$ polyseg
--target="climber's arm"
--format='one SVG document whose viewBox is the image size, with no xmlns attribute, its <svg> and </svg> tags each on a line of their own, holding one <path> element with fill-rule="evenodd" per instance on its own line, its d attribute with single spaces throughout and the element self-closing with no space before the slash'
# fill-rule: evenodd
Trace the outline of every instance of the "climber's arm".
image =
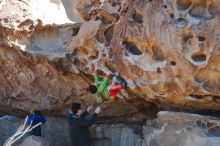
<svg viewBox="0 0 220 146">
<path fill-rule="evenodd" d="M 106 87 L 107 89 L 109 77 L 105 77 L 104 79 L 99 86 L 97 92 L 96 93 L 96 97 L 99 98 L 104 90 L 105 90 Z"/>
<path fill-rule="evenodd" d="M 43 124 L 47 123 L 46 122 L 46 118 L 45 117 L 41 115 L 40 118 L 40 122 Z"/>
<path fill-rule="evenodd" d="M 95 79 L 96 84 L 98 85 L 102 83 L 101 78 L 100 80 L 100 76 L 98 72 L 95 72 L 93 75 Z"/>
</svg>

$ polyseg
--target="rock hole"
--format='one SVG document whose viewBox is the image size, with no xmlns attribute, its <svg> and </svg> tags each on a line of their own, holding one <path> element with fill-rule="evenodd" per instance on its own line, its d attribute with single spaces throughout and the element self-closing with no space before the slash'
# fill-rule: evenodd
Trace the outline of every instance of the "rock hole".
<svg viewBox="0 0 220 146">
<path fill-rule="evenodd" d="M 121 11 L 125 13 L 128 11 L 128 7 L 123 7 L 125 8 Z"/>
<path fill-rule="evenodd" d="M 89 60 L 93 60 L 97 59 L 97 56 L 93 55 L 92 55 L 88 57 Z"/>
<path fill-rule="evenodd" d="M 75 27 L 73 28 L 72 29 L 72 36 L 76 36 L 78 33 L 80 29 L 80 27 Z"/>
<path fill-rule="evenodd" d="M 114 7 L 118 4 L 117 3 L 113 1 L 111 5 L 113 7 Z"/>
<path fill-rule="evenodd" d="M 94 9 L 90 14 L 91 15 L 97 15 L 97 13 Z"/>
<path fill-rule="evenodd" d="M 114 16 L 114 20 L 116 23 L 119 19 L 121 17 L 117 14 L 111 14 Z"/>
<path fill-rule="evenodd" d="M 121 11 L 121 5 L 119 5 L 118 13 L 119 12 Z"/>
<path fill-rule="evenodd" d="M 99 16 L 96 16 L 95 19 L 95 21 L 98 21 L 100 19 Z"/>
<path fill-rule="evenodd" d="M 83 15 L 83 19 L 87 21 L 91 20 L 91 16 L 89 14 L 84 16 Z"/>
<path fill-rule="evenodd" d="M 154 0 L 149 0 L 149 2 L 152 2 Z"/>
<path fill-rule="evenodd" d="M 91 3 L 92 5 L 96 5 L 101 3 L 100 0 L 92 0 Z"/>
<path fill-rule="evenodd" d="M 170 62 L 171 66 L 176 66 L 176 62 L 174 61 L 172 61 Z"/>
<path fill-rule="evenodd" d="M 6 23 L 10 22 L 9 21 L 7 18 L 3 18 L 3 22 Z"/>
<path fill-rule="evenodd" d="M 174 14 L 172 12 L 170 15 L 170 18 L 174 19 L 172 18 L 174 18 Z"/>
<path fill-rule="evenodd" d="M 164 96 L 166 94 L 163 92 L 159 92 L 158 95 L 160 96 Z"/>
<path fill-rule="evenodd" d="M 213 96 L 214 99 L 220 99 L 220 96 Z"/>
<path fill-rule="evenodd" d="M 167 9 L 167 5 L 164 5 L 163 8 L 166 9 Z"/>
<path fill-rule="evenodd" d="M 184 36 L 183 39 L 183 43 L 186 43 L 192 40 L 193 38 L 193 36 L 191 35 L 186 35 L 188 36 Z"/>
<path fill-rule="evenodd" d="M 192 2 L 188 0 L 177 0 L 177 8 L 180 10 L 187 10 L 192 4 Z"/>
<path fill-rule="evenodd" d="M 196 82 L 201 83 L 203 82 L 203 79 L 201 77 L 197 76 L 195 76 L 194 79 Z"/>
<path fill-rule="evenodd" d="M 162 72 L 160 68 L 161 67 L 157 67 L 157 73 L 162 73 Z"/>
<path fill-rule="evenodd" d="M 204 17 L 206 7 L 205 6 L 201 4 L 196 4 L 198 5 L 193 5 L 193 7 L 189 10 L 189 14 L 193 17 L 198 18 L 203 18 L 203 15 Z"/>
<path fill-rule="evenodd" d="M 220 96 L 212 96 L 212 101 L 215 102 L 219 102 L 220 100 Z"/>
<path fill-rule="evenodd" d="M 177 20 L 177 24 L 178 28 L 183 28 L 187 26 L 188 25 L 188 21 L 186 19 L 182 18 L 178 18 Z"/>
<path fill-rule="evenodd" d="M 83 47 L 81 47 L 74 49 L 73 54 L 74 55 L 78 56 L 76 55 L 80 54 L 83 54 L 88 55 L 89 53 L 87 49 Z"/>
<path fill-rule="evenodd" d="M 215 126 L 217 125 L 213 122 L 207 122 L 207 127 L 210 128 Z"/>
<path fill-rule="evenodd" d="M 200 42 L 204 42 L 206 40 L 205 37 L 201 36 L 198 36 L 198 41 Z"/>
<path fill-rule="evenodd" d="M 74 63 L 76 66 L 80 66 L 81 67 L 82 66 L 83 67 L 87 65 L 88 64 L 86 59 L 81 58 L 83 59 L 78 60 L 80 59 L 76 59 L 75 58 Z"/>
<path fill-rule="evenodd" d="M 102 53 L 102 56 L 105 57 L 106 57 L 106 53 Z"/>
<path fill-rule="evenodd" d="M 137 47 L 135 43 L 130 41 L 125 40 L 123 43 L 124 46 L 125 44 L 126 49 L 131 53 L 134 55 L 142 55 L 142 53 Z"/>
<path fill-rule="evenodd" d="M 135 22 L 139 23 L 143 23 L 143 16 L 139 13 L 136 11 L 132 14 L 132 18 Z"/>
<path fill-rule="evenodd" d="M 68 61 L 72 61 L 73 57 L 73 55 L 69 53 L 68 53 L 65 55 Z"/>
<path fill-rule="evenodd" d="M 184 19 L 182 18 L 178 18 L 177 21 L 180 22 L 184 21 Z"/>
<path fill-rule="evenodd" d="M 24 20 L 26 21 L 21 22 L 18 26 L 18 28 L 24 27 L 25 26 L 33 25 L 33 21 L 29 19 Z"/>
<path fill-rule="evenodd" d="M 111 26 L 104 31 L 105 38 L 107 43 L 109 44 L 111 42 L 113 35 L 114 29 L 114 25 Z"/>
<path fill-rule="evenodd" d="M 204 54 L 193 54 L 191 57 L 194 62 L 201 63 L 206 61 L 206 55 Z"/>
<path fill-rule="evenodd" d="M 101 19 L 104 24 L 111 24 L 113 22 L 111 20 L 106 17 L 102 16 L 102 18 Z"/>
<path fill-rule="evenodd" d="M 203 99 L 205 97 L 202 95 L 198 95 L 190 94 L 189 96 L 194 99 Z"/>
<path fill-rule="evenodd" d="M 79 52 L 83 52 L 81 53 L 88 55 L 89 53 L 87 49 L 83 47 L 79 50 L 82 50 Z"/>
<path fill-rule="evenodd" d="M 191 127 L 187 127 L 186 130 L 189 131 L 193 131 L 193 128 Z"/>
<path fill-rule="evenodd" d="M 212 98 L 212 101 L 215 102 L 219 102 L 220 104 L 220 99 L 218 99 Z"/>
<path fill-rule="evenodd" d="M 112 63 L 108 62 L 106 62 L 105 65 L 111 72 L 116 73 L 117 71 Z"/>
<path fill-rule="evenodd" d="M 124 55 L 127 57 L 129 57 L 129 54 L 126 52 L 124 52 Z"/>
<path fill-rule="evenodd" d="M 193 36 L 190 34 L 185 36 L 184 36 L 182 40 L 183 51 L 185 52 L 188 51 L 189 47 L 188 49 L 188 45 L 191 45 L 192 43 Z"/>
<path fill-rule="evenodd" d="M 59 59 L 54 61 L 55 67 L 56 69 L 63 72 L 63 73 L 67 73 L 68 71 L 68 69 L 64 60 L 63 59 Z"/>
<path fill-rule="evenodd" d="M 152 49 L 153 53 L 153 59 L 156 61 L 162 62 L 166 59 L 165 58 L 162 51 L 161 52 L 161 48 L 160 50 L 159 48 L 154 46 Z"/>
<path fill-rule="evenodd" d="M 34 25 L 30 25 L 29 28 L 29 30 L 33 30 L 35 26 Z"/>
<path fill-rule="evenodd" d="M 96 38 L 98 42 L 103 43 L 105 42 L 105 37 L 103 33 L 103 31 L 99 30 L 98 30 L 95 36 L 95 38 Z"/>
<path fill-rule="evenodd" d="M 196 119 L 196 123 L 195 121 L 196 126 L 202 128 L 202 129 L 206 129 L 207 127 L 206 122 L 205 121 L 197 120 Z"/>
</svg>

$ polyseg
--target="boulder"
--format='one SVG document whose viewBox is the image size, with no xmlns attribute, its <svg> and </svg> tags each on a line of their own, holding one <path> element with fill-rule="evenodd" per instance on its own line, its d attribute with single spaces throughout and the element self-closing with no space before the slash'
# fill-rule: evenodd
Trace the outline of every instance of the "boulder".
<svg viewBox="0 0 220 146">
<path fill-rule="evenodd" d="M 94 82 L 88 68 L 93 64 L 102 70 L 106 70 L 117 73 L 127 81 L 128 87 L 125 91 L 120 93 L 116 102 L 123 102 L 124 106 L 119 107 L 132 107 L 134 98 L 147 106 L 148 102 L 152 102 L 165 109 L 192 110 L 213 110 L 218 111 L 220 107 L 220 86 L 219 40 L 220 36 L 219 25 L 219 14 L 220 2 L 216 0 L 168 0 L 164 1 L 160 0 L 155 1 L 147 0 L 125 1 L 105 0 L 101 1 L 93 0 L 46 0 L 31 1 L 2 0 L 0 6 L 0 64 L 1 68 L 0 81 L 0 95 L 1 103 L 4 107 L 4 112 L 10 113 L 12 108 L 21 111 L 27 111 L 34 107 L 43 111 L 49 115 L 64 115 L 73 101 L 81 101 L 85 106 L 96 103 L 95 95 L 90 94 L 87 89 L 90 84 Z M 113 109 L 107 101 L 104 106 L 109 107 L 105 112 L 105 116 L 109 115 Z M 140 105 L 135 105 L 132 110 L 137 110 Z M 119 108 L 118 112 L 124 110 Z"/>
</svg>

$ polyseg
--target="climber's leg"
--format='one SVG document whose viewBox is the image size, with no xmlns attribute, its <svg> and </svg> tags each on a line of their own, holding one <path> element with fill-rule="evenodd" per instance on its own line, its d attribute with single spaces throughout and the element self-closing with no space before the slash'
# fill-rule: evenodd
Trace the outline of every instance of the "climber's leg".
<svg viewBox="0 0 220 146">
<path fill-rule="evenodd" d="M 112 96 L 116 96 L 117 92 L 121 90 L 122 88 L 123 90 L 123 86 L 121 85 L 117 85 L 112 87 L 109 89 L 109 95 Z"/>
</svg>

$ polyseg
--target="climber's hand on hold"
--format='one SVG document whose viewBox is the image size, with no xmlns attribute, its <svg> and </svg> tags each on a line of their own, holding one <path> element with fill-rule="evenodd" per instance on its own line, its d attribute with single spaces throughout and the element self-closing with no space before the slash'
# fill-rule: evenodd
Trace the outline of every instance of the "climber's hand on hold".
<svg viewBox="0 0 220 146">
<path fill-rule="evenodd" d="M 105 71 L 105 76 L 109 77 L 112 73 L 108 71 Z"/>
<path fill-rule="evenodd" d="M 93 106 L 89 106 L 88 108 L 87 106 L 87 111 L 88 113 L 92 111 L 93 110 Z"/>
<path fill-rule="evenodd" d="M 96 108 L 95 111 L 96 114 L 99 114 L 101 110 L 101 107 L 100 106 Z"/>
<path fill-rule="evenodd" d="M 95 73 L 98 69 L 97 66 L 94 66 L 94 71 Z"/>
<path fill-rule="evenodd" d="M 96 72 L 97 71 L 97 67 L 95 65 L 91 65 L 90 70 L 89 68 L 90 72 Z"/>
</svg>

